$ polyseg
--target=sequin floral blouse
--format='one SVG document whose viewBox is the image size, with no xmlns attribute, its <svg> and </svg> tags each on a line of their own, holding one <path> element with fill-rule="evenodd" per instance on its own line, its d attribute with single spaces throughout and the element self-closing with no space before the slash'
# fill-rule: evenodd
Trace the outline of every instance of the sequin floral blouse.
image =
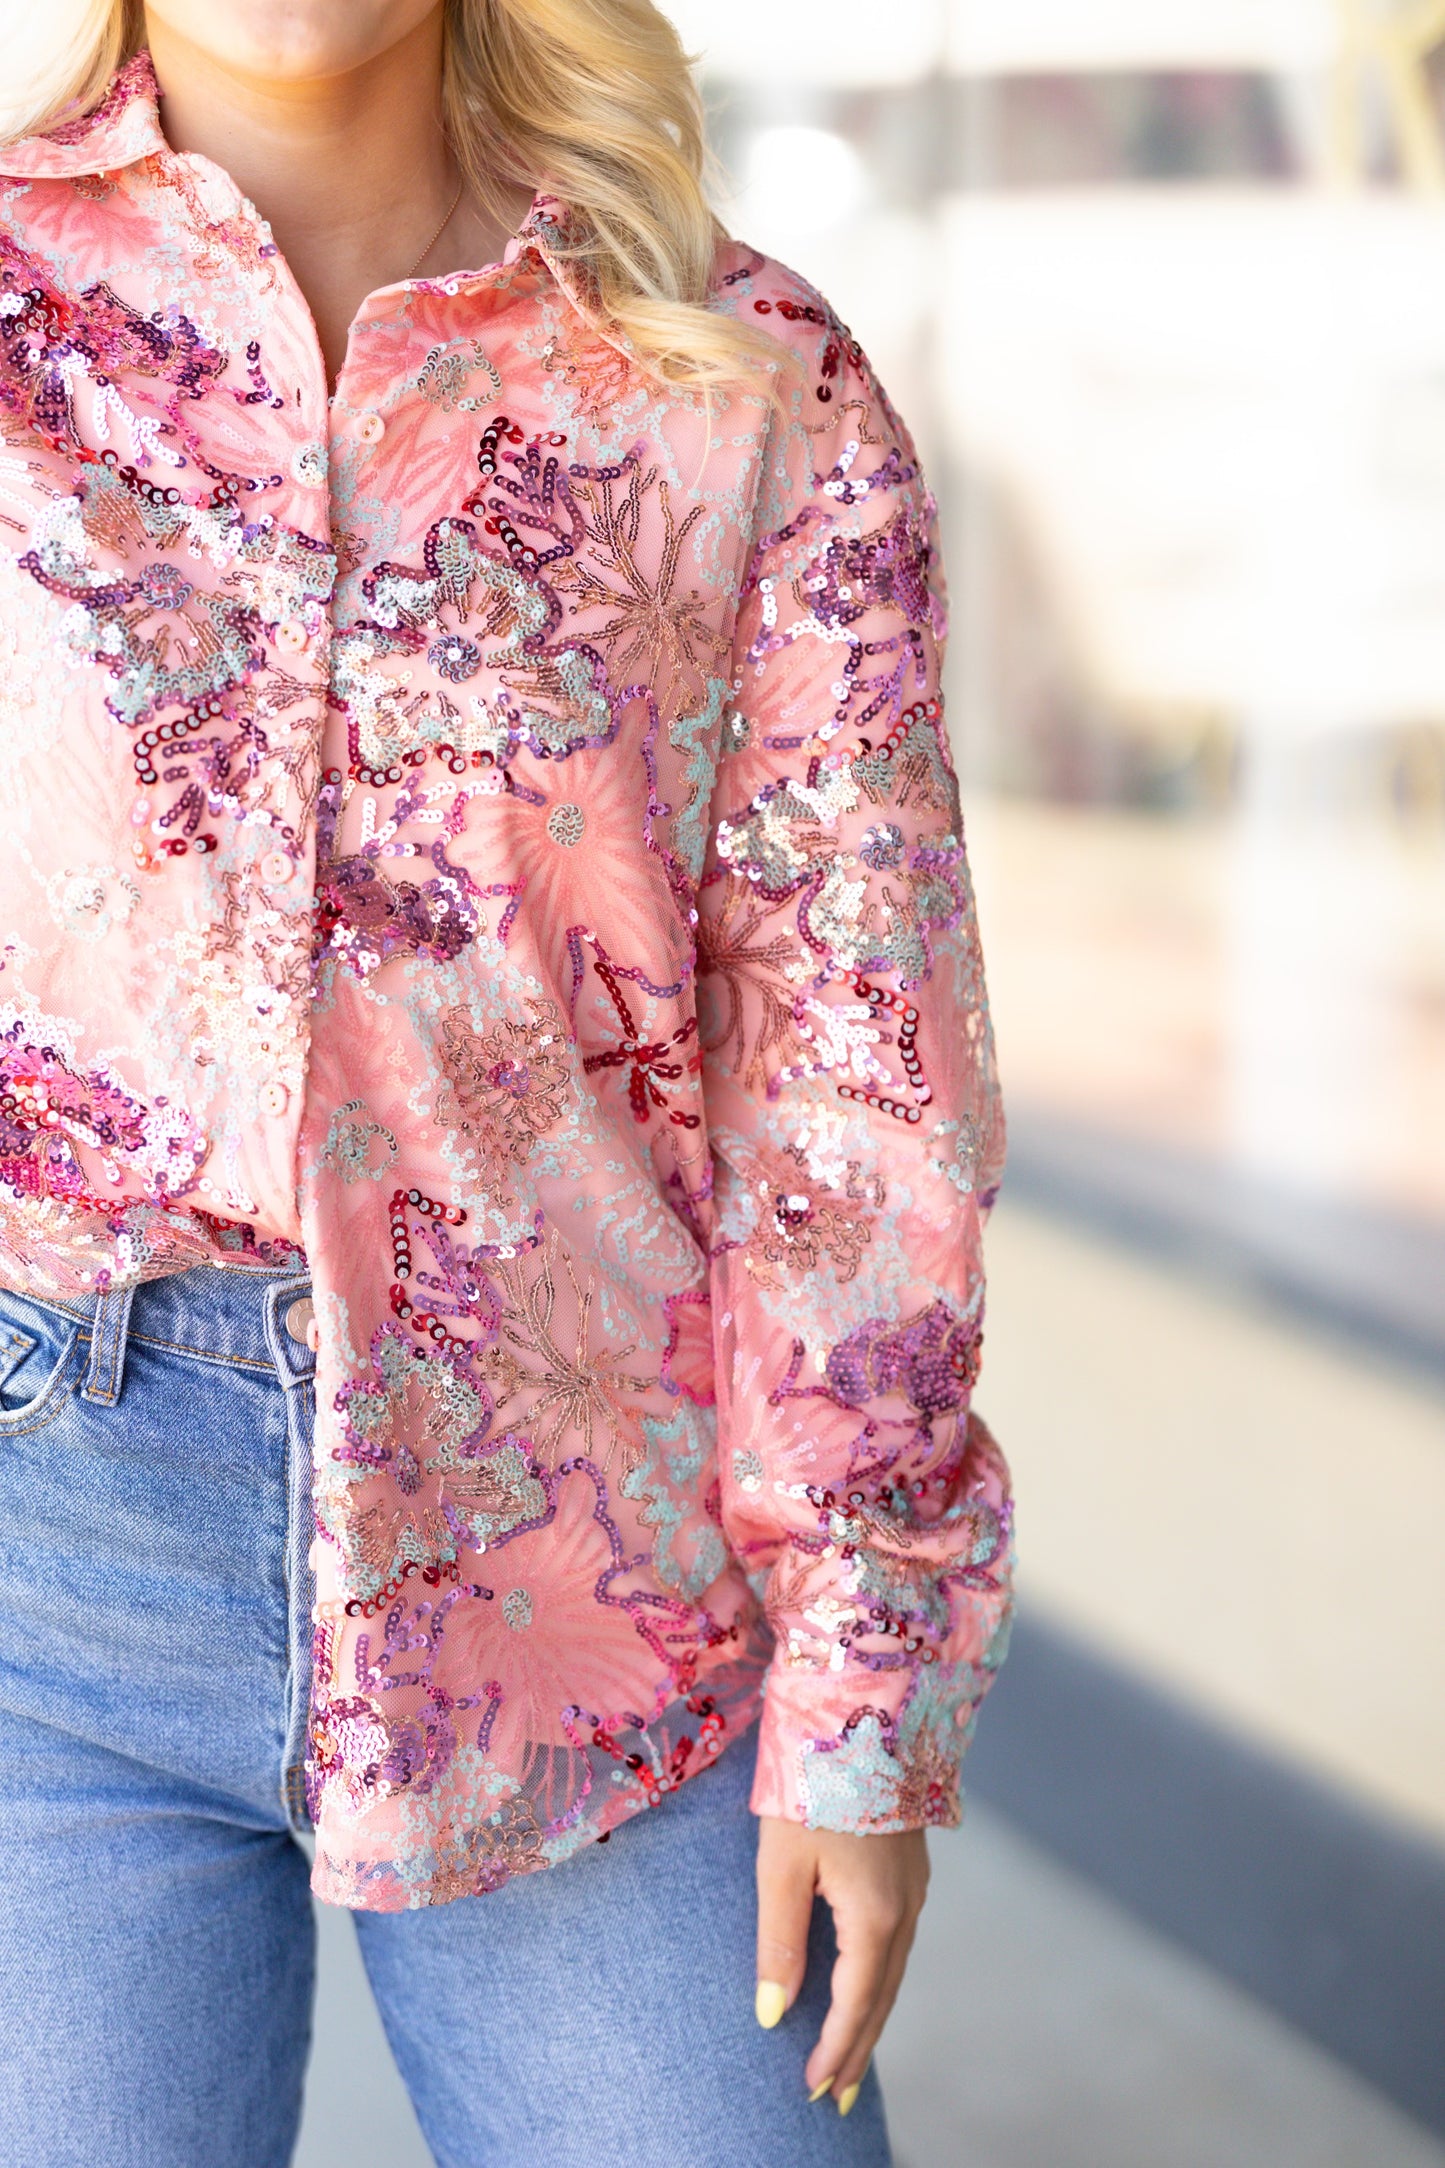
<svg viewBox="0 0 1445 2168">
<path fill-rule="evenodd" d="M 166 146 L 144 55 L 88 118 L 0 151 L 0 1278 L 30 1293 L 76 1295 L 218 1261 L 309 1267 L 320 1325 L 315 1463 L 315 1631 L 308 1781 L 321 1898 L 375 1911 L 442 1902 L 564 1859 L 701 1770 L 761 1712 L 754 1810 L 865 1833 L 956 1822 L 962 1752 L 1004 1646 L 1011 1560 L 1006 1466 L 971 1404 L 983 1317 L 980 1235 L 1003 1150 L 989 1024 L 938 674 L 946 617 L 933 508 L 910 437 L 855 341 L 813 287 L 741 242 L 720 246 L 711 305 L 767 331 L 798 363 L 785 418 L 761 396 L 661 389 L 601 323 L 581 274 L 559 257 L 567 209 L 542 192 L 498 265 L 374 291 L 359 311 L 333 398 L 308 309 L 264 222 L 215 164 Z"/>
</svg>

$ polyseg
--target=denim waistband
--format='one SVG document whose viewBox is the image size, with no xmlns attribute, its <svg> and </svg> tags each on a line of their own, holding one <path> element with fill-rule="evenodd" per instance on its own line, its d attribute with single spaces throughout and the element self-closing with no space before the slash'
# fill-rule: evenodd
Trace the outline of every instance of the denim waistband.
<svg viewBox="0 0 1445 2168">
<path fill-rule="evenodd" d="M 261 1550 L 271 1562 L 256 1574 L 255 1604 L 272 1602 L 283 1586 L 286 1659 L 278 1784 L 289 1825 L 298 1832 L 306 1827 L 305 1755 L 315 1583 L 310 1553 L 317 1531 L 312 1501 L 315 1356 L 307 1333 L 313 1319 L 307 1271 L 241 1271 L 207 1264 L 89 1296 L 44 1295 L 10 1287 L 0 1297 L 0 1340 L 24 1342 L 23 1360 L 44 1341 L 50 1374 L 35 1403 L 47 1425 L 74 1396 L 83 1437 L 109 1438 L 118 1457 L 134 1451 L 144 1466 L 148 1439 L 173 1405 L 175 1425 L 167 1425 L 167 1483 L 182 1479 L 189 1452 L 205 1465 L 213 1445 L 250 1504 L 269 1518 Z M 147 1508 L 131 1499 L 132 1521 L 142 1524 Z M 284 1517 L 277 1526 L 275 1485 L 284 1494 Z M 266 1546 L 281 1543 L 280 1574 Z M 155 1496 L 188 1497 L 164 1486 Z M 254 1569 L 259 1558 L 253 1541 L 247 1554 Z M 284 1419 L 276 1422 L 279 1386 Z"/>
<path fill-rule="evenodd" d="M 108 1398 L 107 1380 L 118 1390 L 127 1340 L 135 1339 L 213 1362 L 278 1371 L 286 1384 L 311 1377 L 316 1358 L 308 1345 L 285 1328 L 290 1306 L 310 1294 L 310 1279 L 306 1271 L 243 1270 L 203 1265 L 94 1296 L 39 1296 L 20 1290 L 20 1299 L 78 1319 L 91 1342 L 90 1397 Z"/>
</svg>

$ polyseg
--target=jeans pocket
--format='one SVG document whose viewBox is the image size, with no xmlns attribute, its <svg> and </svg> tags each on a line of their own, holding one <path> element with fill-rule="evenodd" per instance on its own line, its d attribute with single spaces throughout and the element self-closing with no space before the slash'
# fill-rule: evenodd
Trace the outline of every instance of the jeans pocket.
<svg viewBox="0 0 1445 2168">
<path fill-rule="evenodd" d="M 34 1430 L 53 1419 L 71 1398 L 81 1373 L 77 1358 L 82 1325 L 67 1312 L 0 1288 L 0 1437 Z"/>
</svg>

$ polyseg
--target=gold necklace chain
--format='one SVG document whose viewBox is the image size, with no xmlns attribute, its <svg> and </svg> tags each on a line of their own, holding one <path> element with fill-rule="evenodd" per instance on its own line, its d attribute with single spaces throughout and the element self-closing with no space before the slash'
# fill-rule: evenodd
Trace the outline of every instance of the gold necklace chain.
<svg viewBox="0 0 1445 2168">
<path fill-rule="evenodd" d="M 459 179 L 456 191 L 444 217 L 410 267 L 402 276 L 409 279 L 414 276 L 449 224 L 457 209 L 463 192 L 464 175 Z"/>
</svg>

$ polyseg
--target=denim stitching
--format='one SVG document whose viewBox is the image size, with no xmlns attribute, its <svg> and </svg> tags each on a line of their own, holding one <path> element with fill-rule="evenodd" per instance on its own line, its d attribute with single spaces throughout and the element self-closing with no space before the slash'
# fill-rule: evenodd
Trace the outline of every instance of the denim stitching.
<svg viewBox="0 0 1445 2168">
<path fill-rule="evenodd" d="M 137 1343 L 225 1365 L 244 1367 L 270 1376 L 274 1373 L 274 1364 L 269 1359 L 260 1360 L 174 1341 L 143 1332 L 131 1330 L 127 1335 L 128 1342 Z M 91 1336 L 89 1327 L 94 1312 L 64 1302 L 44 1300 L 28 1295 L 17 1297 L 45 1310 L 61 1313 L 81 1326 L 81 1338 L 88 1345 Z"/>
<path fill-rule="evenodd" d="M 82 1372 L 74 1359 L 84 1342 L 78 1332 L 71 1339 L 41 1397 L 24 1409 L 13 1411 L 0 1410 L 0 1441 L 24 1436 L 47 1425 L 74 1394 Z"/>
<path fill-rule="evenodd" d="M 129 1287 L 119 1290 L 107 1289 L 96 1304 L 90 1335 L 90 1355 L 82 1394 L 88 1401 L 113 1407 L 118 1401 L 122 1387 L 129 1320 L 134 1289 Z"/>
<path fill-rule="evenodd" d="M 140 1330 L 128 1329 L 126 1340 L 220 1364 L 242 1367 L 268 1375 L 275 1375 L 276 1365 L 271 1358 L 258 1359 L 183 1342 L 178 1342 Z M 95 1314 L 94 1306 L 84 1306 L 59 1298 L 42 1298 L 18 1289 L 0 1289 L 0 1296 L 7 1292 L 43 1311 L 61 1314 L 77 1323 L 87 1344 L 90 1340 Z M 302 1274 L 283 1278 L 268 1271 L 243 1275 L 261 1281 L 279 1281 L 282 1291 L 293 1288 L 299 1293 L 311 1286 L 310 1275 Z"/>
<path fill-rule="evenodd" d="M 131 1342 L 185 1355 L 204 1361 L 250 1369 L 269 1376 L 274 1374 L 274 1365 L 270 1362 L 198 1347 L 185 1343 L 174 1342 L 152 1335 L 136 1332 L 128 1335 Z"/>
</svg>

